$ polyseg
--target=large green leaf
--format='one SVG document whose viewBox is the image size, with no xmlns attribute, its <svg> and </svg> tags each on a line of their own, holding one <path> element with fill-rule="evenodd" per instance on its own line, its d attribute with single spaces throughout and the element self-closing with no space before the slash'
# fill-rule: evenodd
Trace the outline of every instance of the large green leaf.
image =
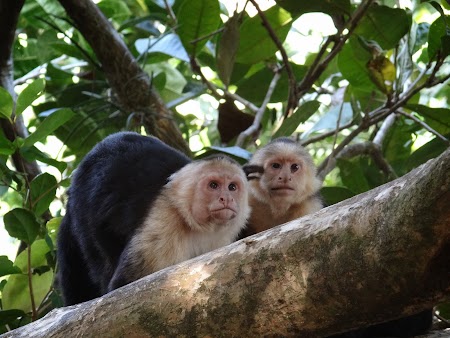
<svg viewBox="0 0 450 338">
<path fill-rule="evenodd" d="M 408 158 L 406 162 L 406 168 L 408 171 L 413 169 L 433 158 L 438 156 L 448 148 L 448 144 L 438 138 L 436 138 L 431 141 L 425 144 L 413 152 Z M 447 137 L 450 137 L 448 134 Z"/>
<path fill-rule="evenodd" d="M 316 12 L 320 12 L 325 13 L 331 15 L 349 15 L 351 11 L 351 4 L 349 0 L 332 0 L 334 1 L 326 0 L 303 1 L 295 0 L 276 0 L 276 3 L 291 13 L 296 17 L 301 15 L 305 13 Z"/>
<path fill-rule="evenodd" d="M 347 44 L 343 48 L 338 57 L 338 67 L 344 77 L 356 88 L 369 92 L 374 90 L 378 90 L 377 88 L 371 79 L 367 64 L 372 58 L 371 54 L 365 49 L 358 39 L 354 38 L 350 38 Z"/>
<path fill-rule="evenodd" d="M 217 57 L 216 55 L 217 63 L 217 71 L 219 76 L 223 83 L 227 86 L 229 85 L 234 66 L 237 53 L 239 46 L 239 21 L 240 15 L 236 13 L 224 24 L 224 30 L 219 39 L 217 47 Z"/>
<path fill-rule="evenodd" d="M 58 161 L 36 148 L 37 147 L 31 146 L 33 147 L 21 148 L 20 151 L 21 155 L 27 160 L 31 162 L 32 161 L 36 160 L 43 163 L 50 165 L 58 169 L 61 173 L 67 168 L 67 164 L 66 162 Z"/>
<path fill-rule="evenodd" d="M 428 56 L 430 60 L 434 59 L 439 51 L 441 51 L 443 57 L 449 55 L 449 46 L 448 37 L 450 34 L 450 27 L 448 26 L 450 22 L 450 16 L 439 16 L 431 25 L 429 29 L 428 40 Z"/>
<path fill-rule="evenodd" d="M 1 257 L 0 255 L 0 277 L 12 274 L 18 274 L 22 273 L 21 269 L 16 266 L 13 265 L 13 262 L 10 261 L 7 256 L 2 255 Z"/>
<path fill-rule="evenodd" d="M 49 208 L 50 204 L 55 198 L 57 186 L 58 186 L 56 178 L 52 175 L 48 173 L 42 173 L 34 178 L 30 184 L 30 188 L 31 192 L 30 196 L 31 202 L 32 207 L 36 215 L 40 216 Z"/>
<path fill-rule="evenodd" d="M 316 112 L 320 105 L 319 101 L 307 101 L 300 106 L 294 113 L 294 114 L 285 120 L 277 131 L 274 133 L 273 138 L 284 136 L 288 136 L 292 135 L 300 124 L 304 122 Z"/>
<path fill-rule="evenodd" d="M 10 118 L 12 114 L 14 104 L 13 99 L 8 91 L 4 88 L 0 86 L 0 118 Z"/>
<path fill-rule="evenodd" d="M 2 305 L 4 310 L 13 309 L 20 309 L 27 313 L 31 311 L 31 306 L 29 284 L 28 276 L 15 274 L 10 276 L 7 283 L 4 288 L 2 294 Z M 35 302 L 38 307 L 49 291 L 53 282 L 53 272 L 50 270 L 40 275 L 38 274 L 33 274 L 31 279 L 33 288 L 33 293 Z M 50 250 L 45 240 L 41 239 L 34 242 L 31 247 L 31 269 L 32 271 L 47 265 L 46 255 Z M 14 264 L 24 272 L 28 271 L 28 250 L 24 250 L 16 259 Z"/>
<path fill-rule="evenodd" d="M 450 133 L 450 109 L 446 108 L 432 108 L 424 105 L 414 104 L 410 104 L 405 107 L 411 110 L 416 112 L 423 116 L 427 125 L 436 131 L 442 134 L 446 134 Z"/>
<path fill-rule="evenodd" d="M 361 166 L 358 158 L 351 160 L 337 159 L 337 165 L 340 170 L 340 173 L 342 181 L 346 187 L 356 194 L 364 192 L 370 190 L 371 187 Z"/>
<path fill-rule="evenodd" d="M 340 187 L 334 186 L 332 187 L 324 187 L 320 190 L 320 194 L 323 198 L 324 199 L 327 206 L 332 205 L 352 197 L 355 195 L 352 191 L 344 187 Z"/>
<path fill-rule="evenodd" d="M 385 6 L 374 5 L 369 10 L 355 30 L 355 34 L 363 36 L 366 40 L 374 40 L 385 50 L 393 49 L 399 42 L 402 37 L 409 31 L 410 25 L 410 19 L 405 10 L 397 8 L 392 8 Z"/>
<path fill-rule="evenodd" d="M 353 118 L 353 111 L 350 103 L 346 102 L 339 106 L 334 106 L 313 125 L 309 130 L 302 134 L 301 138 L 304 139 L 308 137 L 311 133 L 320 131 L 335 130 L 339 126 L 345 125 L 350 122 Z"/>
<path fill-rule="evenodd" d="M 10 236 L 16 238 L 29 244 L 33 243 L 37 236 L 39 231 L 39 223 L 37 222 L 34 214 L 28 210 L 21 208 L 16 208 L 5 214 L 4 219 L 5 228 L 8 232 Z"/>
<path fill-rule="evenodd" d="M 15 112 L 16 116 L 21 115 L 24 110 L 29 106 L 39 97 L 40 97 L 43 92 L 45 85 L 45 79 L 37 79 L 29 84 L 19 95 L 17 99 L 16 109 Z"/>
<path fill-rule="evenodd" d="M 236 61 L 245 64 L 252 64 L 273 57 L 278 49 L 273 40 L 270 36 L 267 30 L 262 23 L 261 18 L 257 15 L 244 21 L 240 29 L 240 37 L 238 53 L 237 52 Z M 283 42 L 286 38 L 291 26 L 292 18 L 288 12 L 278 6 L 274 6 L 264 12 L 265 15 L 272 29 L 278 37 L 279 41 Z"/>
<path fill-rule="evenodd" d="M 207 36 L 217 30 L 221 21 L 220 18 L 220 8 L 218 0 L 189 0 L 183 2 L 177 14 L 178 27 L 177 32 L 180 37 L 182 43 L 189 55 L 194 56 L 201 50 L 208 40 Z"/>
<path fill-rule="evenodd" d="M 54 110 L 50 111 L 45 119 L 41 123 L 33 133 L 25 139 L 23 146 L 28 147 L 32 146 L 35 143 L 43 140 L 54 131 L 72 118 L 74 113 L 71 109 L 67 108 L 61 108 L 63 109 Z"/>
<path fill-rule="evenodd" d="M 173 33 L 170 33 L 158 38 L 150 38 L 140 39 L 136 40 L 135 45 L 136 49 L 141 55 L 146 53 L 150 54 L 159 53 L 165 54 L 171 57 L 177 58 L 185 62 L 189 62 L 189 56 L 186 51 L 181 42 L 179 36 Z M 151 63 L 155 63 L 154 61 Z"/>
</svg>

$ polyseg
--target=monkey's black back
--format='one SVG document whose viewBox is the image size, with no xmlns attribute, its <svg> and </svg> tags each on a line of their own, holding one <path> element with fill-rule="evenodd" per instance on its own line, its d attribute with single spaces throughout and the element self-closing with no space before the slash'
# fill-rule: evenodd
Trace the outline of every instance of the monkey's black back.
<svg viewBox="0 0 450 338">
<path fill-rule="evenodd" d="M 95 298 L 107 292 L 107 287 L 123 249 L 142 222 L 144 217 L 170 175 L 191 161 L 187 156 L 156 139 L 129 132 L 122 132 L 107 137 L 90 151 L 79 165 L 72 179 L 66 213 L 60 228 L 58 238 L 58 280 L 63 296 L 65 305 L 71 305 Z"/>
</svg>

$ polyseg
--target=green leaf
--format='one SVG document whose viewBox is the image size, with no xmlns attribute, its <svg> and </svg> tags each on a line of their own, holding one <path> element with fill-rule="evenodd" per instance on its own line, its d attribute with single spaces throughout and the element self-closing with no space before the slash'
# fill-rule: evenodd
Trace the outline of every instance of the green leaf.
<svg viewBox="0 0 450 338">
<path fill-rule="evenodd" d="M 19 274 L 23 272 L 18 267 L 13 265 L 13 262 L 9 260 L 7 256 L 3 255 L 1 256 L 0 257 L 0 277 L 12 274 Z"/>
<path fill-rule="evenodd" d="M 27 85 L 27 87 L 18 95 L 15 113 L 16 117 L 17 116 L 21 115 L 25 109 L 33 103 L 37 98 L 41 96 L 43 92 L 45 87 L 45 83 L 44 79 L 38 79 Z"/>
<path fill-rule="evenodd" d="M 13 154 L 15 152 L 15 148 L 13 143 L 7 139 L 3 132 L 1 130 L 0 133 L 0 155 L 4 155 L 8 156 Z"/>
<path fill-rule="evenodd" d="M 370 185 L 366 178 L 364 171 L 363 171 L 358 158 L 351 160 L 337 159 L 337 165 L 340 170 L 340 174 L 342 181 L 346 187 L 356 194 L 361 193 L 367 191 L 371 189 Z"/>
<path fill-rule="evenodd" d="M 335 0 L 331 1 L 327 0 L 302 1 L 294 0 L 276 0 L 277 4 L 293 14 L 294 17 L 297 17 L 305 13 L 318 12 L 325 13 L 331 15 L 350 15 L 351 9 L 351 4 L 349 0 Z"/>
<path fill-rule="evenodd" d="M 21 147 L 20 152 L 26 160 L 31 161 L 32 161 L 36 160 L 41 162 L 52 166 L 56 168 L 62 173 L 67 167 L 67 163 L 58 161 L 52 158 L 35 147 L 33 146 L 31 147 L 26 148 L 22 148 Z"/>
<path fill-rule="evenodd" d="M 15 321 L 17 318 L 25 316 L 25 312 L 22 311 L 17 309 L 13 309 L 9 310 L 1 310 L 0 313 L 0 326 L 6 325 L 11 323 Z"/>
<path fill-rule="evenodd" d="M 260 17 L 257 15 L 244 21 L 240 29 L 240 36 L 239 47 L 236 59 L 237 62 L 247 64 L 252 64 L 273 57 L 278 49 L 265 27 L 263 25 Z M 271 27 L 277 36 L 280 42 L 284 42 L 291 27 L 292 19 L 291 15 L 283 9 L 277 6 L 273 6 L 266 11 L 264 13 Z"/>
<path fill-rule="evenodd" d="M 250 159 L 252 154 L 246 150 L 242 148 L 236 146 L 228 147 L 224 147 L 212 146 L 209 148 L 215 152 L 215 153 L 219 152 L 224 153 L 231 156 L 235 158 L 242 159 L 246 161 Z M 204 157 L 209 155 L 212 153 L 207 151 L 208 152 L 204 153 L 200 156 L 198 158 Z"/>
<path fill-rule="evenodd" d="M 2 304 L 4 310 L 11 309 L 20 309 L 27 313 L 31 311 L 31 306 L 28 275 L 24 274 L 20 275 L 16 274 L 10 276 L 2 292 Z M 52 287 L 53 279 L 53 271 L 49 271 L 40 275 L 36 273 L 33 273 L 31 278 L 33 289 L 33 293 L 36 304 L 39 306 Z M 32 272 L 36 269 L 47 265 L 46 255 L 50 250 L 50 249 L 44 239 L 39 239 L 32 244 L 31 249 L 31 268 Z M 28 271 L 28 250 L 25 250 L 17 256 L 14 264 L 23 271 Z"/>
<path fill-rule="evenodd" d="M 179 59 L 186 62 L 189 62 L 189 56 L 186 51 L 181 42 L 179 36 L 173 33 L 169 33 L 161 37 L 155 38 L 150 38 L 140 39 L 136 40 L 135 45 L 136 50 L 141 54 L 149 53 L 162 53 L 169 56 Z"/>
<path fill-rule="evenodd" d="M 411 170 L 428 161 L 429 160 L 439 156 L 441 154 L 448 148 L 448 144 L 438 138 L 436 138 L 431 141 L 425 144 L 416 150 L 409 156 L 407 160 L 406 165 L 407 170 Z M 450 135 L 447 135 L 447 138 L 450 137 Z"/>
<path fill-rule="evenodd" d="M 47 173 L 42 173 L 34 178 L 30 184 L 31 194 L 30 195 L 32 208 L 36 215 L 39 216 L 43 214 L 49 208 L 50 204 L 54 199 L 56 194 L 56 190 L 58 185 L 55 177 Z"/>
<path fill-rule="evenodd" d="M 433 60 L 437 55 L 440 50 L 444 50 L 448 53 L 447 40 L 443 38 L 449 35 L 448 33 L 449 29 L 447 22 L 450 22 L 450 16 L 441 16 L 435 20 L 431 25 L 429 29 L 428 40 L 428 56 L 430 60 Z M 448 55 L 448 54 L 445 54 L 444 57 Z"/>
<path fill-rule="evenodd" d="M 340 187 L 334 186 L 336 187 L 324 187 L 320 190 L 320 194 L 323 198 L 324 199 L 327 206 L 332 205 L 352 197 L 356 195 L 350 190 L 344 187 Z"/>
<path fill-rule="evenodd" d="M 201 50 L 208 40 L 207 36 L 217 30 L 221 21 L 220 18 L 220 8 L 218 0 L 190 0 L 188 1 L 184 1 L 177 14 L 177 18 L 179 27 L 177 31 L 183 45 L 189 55 L 194 56 Z"/>
<path fill-rule="evenodd" d="M 369 92 L 378 89 L 373 82 L 372 82 L 367 64 L 372 58 L 371 54 L 365 49 L 357 39 L 352 37 L 344 47 L 338 56 L 338 67 L 343 76 L 356 88 Z"/>
<path fill-rule="evenodd" d="M 14 104 L 13 99 L 10 94 L 5 88 L 1 87 L 0 88 L 0 118 L 5 118 L 10 119 L 13 111 Z"/>
<path fill-rule="evenodd" d="M 34 214 L 28 210 L 21 208 L 16 208 L 12 210 L 5 214 L 4 219 L 5 228 L 8 232 L 10 236 L 16 238 L 29 244 L 33 243 L 37 236 L 39 231 L 39 223 L 37 222 Z"/>
<path fill-rule="evenodd" d="M 352 120 L 353 116 L 353 111 L 350 103 L 347 102 L 342 104 L 342 106 L 336 106 L 329 110 L 325 115 L 321 117 L 319 121 L 312 127 L 309 130 L 302 134 L 301 138 L 304 139 L 308 137 L 311 133 L 320 131 L 333 130 L 340 126 L 344 125 L 348 123 Z"/>
<path fill-rule="evenodd" d="M 57 110 L 48 112 L 49 114 L 41 123 L 37 128 L 36 131 L 26 138 L 23 147 L 30 147 L 35 143 L 43 140 L 50 134 L 54 131 L 72 118 L 74 114 L 72 110 L 68 108 L 64 108 Z"/>
<path fill-rule="evenodd" d="M 450 133 L 450 109 L 446 108 L 432 108 L 424 105 L 414 104 L 408 104 L 406 107 L 411 110 L 416 112 L 424 117 L 426 124 L 436 131 L 442 134 L 446 134 Z"/>
<path fill-rule="evenodd" d="M 239 47 L 239 30 L 240 22 L 239 24 L 240 14 L 236 13 L 225 23 L 223 33 L 222 33 L 218 42 L 216 57 L 217 61 L 217 69 L 219 77 L 226 86 L 229 85 L 236 57 L 237 52 Z"/>
<path fill-rule="evenodd" d="M 317 110 L 320 107 L 320 103 L 317 101 L 307 101 L 300 106 L 294 113 L 294 114 L 285 120 L 280 127 L 272 137 L 275 138 L 282 136 L 289 136 L 293 134 L 299 125 L 309 119 Z"/>
<path fill-rule="evenodd" d="M 385 50 L 393 49 L 399 42 L 402 37 L 409 31 L 410 25 L 410 19 L 405 10 L 397 8 L 392 8 L 385 6 L 374 5 L 369 10 L 355 30 L 355 34 L 363 37 L 368 40 L 374 40 Z"/>
</svg>

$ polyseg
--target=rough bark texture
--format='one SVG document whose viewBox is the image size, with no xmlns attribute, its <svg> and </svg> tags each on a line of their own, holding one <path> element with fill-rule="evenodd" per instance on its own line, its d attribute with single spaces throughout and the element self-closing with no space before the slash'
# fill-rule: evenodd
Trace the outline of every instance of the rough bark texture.
<svg viewBox="0 0 450 338">
<path fill-rule="evenodd" d="M 245 239 L 223 248 L 153 274 L 95 300 L 67 308 L 56 309 L 39 321 L 6 334 L 5 337 L 58 337 L 85 336 L 132 337 L 176 336 L 270 337 L 287 336 L 314 337 L 411 314 L 431 307 L 437 303 L 450 299 L 450 149 L 439 158 L 388 184 L 308 216 Z"/>
<path fill-rule="evenodd" d="M 116 30 L 91 0 L 58 0 L 65 9 L 67 14 L 74 22 L 77 28 L 91 46 L 101 64 L 110 85 L 123 109 L 129 112 L 138 112 L 144 114 L 147 131 L 156 136 L 168 144 L 188 154 L 190 151 L 173 119 L 173 113 L 166 106 L 158 94 L 151 86 L 149 76 L 142 70 Z"/>
</svg>

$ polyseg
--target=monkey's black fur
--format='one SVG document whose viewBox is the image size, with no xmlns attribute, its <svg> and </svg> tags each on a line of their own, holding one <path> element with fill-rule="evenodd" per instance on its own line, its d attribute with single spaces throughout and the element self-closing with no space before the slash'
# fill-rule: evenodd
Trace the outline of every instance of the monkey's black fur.
<svg viewBox="0 0 450 338">
<path fill-rule="evenodd" d="M 171 174 L 180 169 L 191 161 L 187 156 L 156 139 L 129 132 L 122 132 L 107 137 L 90 151 L 79 165 L 72 179 L 66 213 L 59 230 L 58 241 L 58 282 L 62 292 L 65 305 L 72 305 L 98 297 L 107 292 L 107 287 L 117 265 L 121 253 L 136 230 L 142 223 L 146 213 Z"/>
</svg>

